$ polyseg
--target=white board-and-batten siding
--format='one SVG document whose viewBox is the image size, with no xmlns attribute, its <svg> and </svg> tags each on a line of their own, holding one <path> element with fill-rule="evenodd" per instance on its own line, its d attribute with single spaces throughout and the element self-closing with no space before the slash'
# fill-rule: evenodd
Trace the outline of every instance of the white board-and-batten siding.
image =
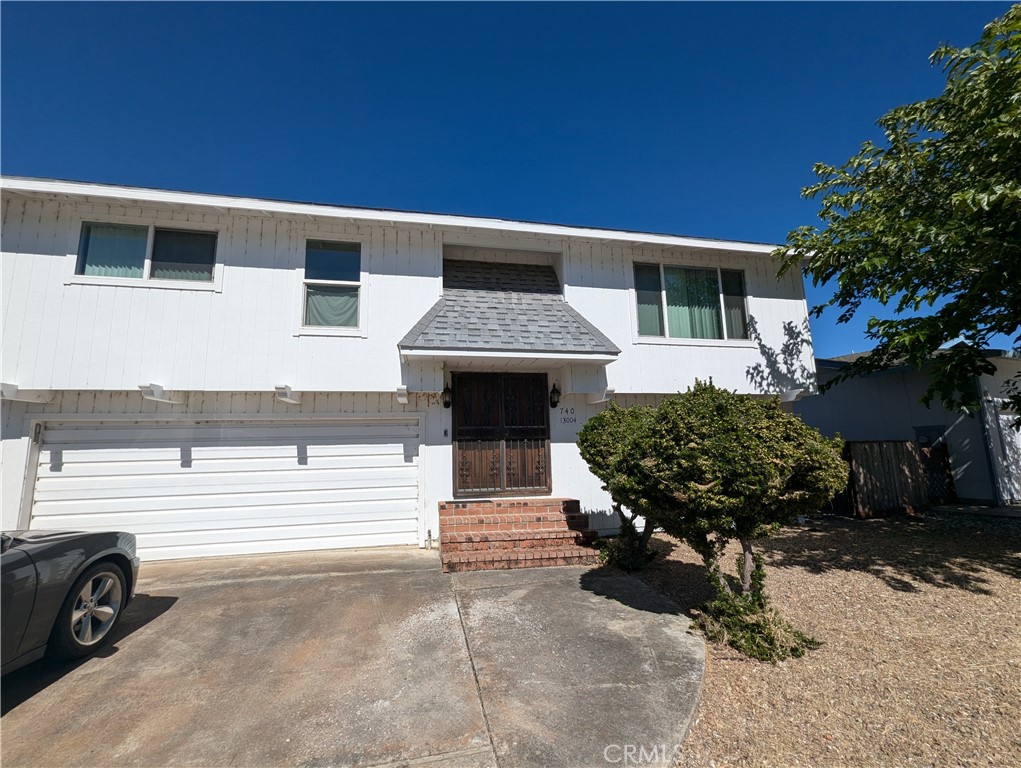
<svg viewBox="0 0 1021 768">
<path fill-rule="evenodd" d="M 436 373 L 417 375 L 415 366 L 402 367 L 396 344 L 441 295 L 444 245 L 450 257 L 551 263 L 562 280 L 565 299 L 610 338 L 623 352 L 605 368 L 608 386 L 622 393 L 677 393 L 701 377 L 744 392 L 793 388 L 813 372 L 801 276 L 793 272 L 777 282 L 775 261 L 763 253 L 657 246 L 567 238 L 468 232 L 403 224 L 219 212 L 147 203 L 133 206 L 71 199 L 41 199 L 5 193 L 3 201 L 3 318 L 2 379 L 23 389 L 128 390 L 152 382 L 174 391 L 268 391 L 285 383 L 297 391 L 393 392 L 400 385 L 436 389 Z M 742 269 L 745 274 L 748 312 L 760 334 L 760 340 L 715 342 L 639 338 L 636 331 L 632 265 L 635 261 Z M 215 285 L 176 284 L 172 281 L 138 281 L 132 284 L 86 284 L 74 277 L 81 222 L 92 220 L 214 229 L 219 233 Z M 316 239 L 354 240 L 362 244 L 363 326 L 351 335 L 320 335 L 301 326 L 305 240 Z M 779 352 L 792 332 L 800 337 L 799 353 L 763 385 L 754 370 L 767 369 L 765 352 Z"/>
<path fill-rule="evenodd" d="M 3 380 L 27 389 L 123 390 L 151 382 L 184 391 L 263 391 L 284 384 L 307 391 L 392 391 L 402 382 L 396 343 L 440 296 L 440 233 L 428 230 L 210 213 L 81 202 L 61 202 L 10 196 L 3 201 Z M 217 230 L 218 290 L 210 285 L 154 281 L 100 285 L 76 281 L 73 275 L 82 220 L 126 222 L 183 228 L 200 226 Z M 348 336 L 316 335 L 316 329 L 301 329 L 305 240 L 314 238 L 361 242 L 363 329 Z"/>
</svg>

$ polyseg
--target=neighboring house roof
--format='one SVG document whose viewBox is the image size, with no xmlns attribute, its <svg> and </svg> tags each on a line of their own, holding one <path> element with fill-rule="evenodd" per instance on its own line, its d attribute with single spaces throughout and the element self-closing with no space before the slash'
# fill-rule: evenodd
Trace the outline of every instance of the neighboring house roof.
<svg viewBox="0 0 1021 768">
<path fill-rule="evenodd" d="M 768 255 L 779 246 L 773 244 L 703 238 L 665 234 L 460 215 L 289 201 L 261 198 L 239 197 L 86 182 L 4 175 L 0 179 L 0 187 L 7 193 L 37 195 L 72 195 L 92 198 L 164 203 L 174 205 L 192 205 L 224 210 L 268 214 L 278 213 L 291 215 L 414 224 L 425 226 L 444 226 L 558 237 L 574 237 L 731 251 Z"/>
<path fill-rule="evenodd" d="M 617 355 L 620 351 L 610 340 L 563 299 L 555 271 L 551 266 L 444 260 L 443 295 L 399 343 L 400 350 L 453 350 L 495 352 L 524 352 Z"/>
<path fill-rule="evenodd" d="M 823 362 L 834 362 L 849 363 L 854 361 L 871 353 L 868 352 L 860 352 L 858 353 L 853 353 L 837 356 L 827 359 L 819 359 Z"/>
<path fill-rule="evenodd" d="M 816 358 L 816 367 L 841 368 L 871 353 L 871 351 L 854 353 L 826 358 Z M 983 356 L 987 358 L 1004 358 L 1011 359 L 1019 357 L 1019 352 L 1014 350 L 1008 350 L 992 348 L 983 351 Z M 893 366 L 886 370 L 898 370 L 903 367 L 907 367 L 907 362 L 903 362 L 898 365 Z M 936 351 L 935 356 L 945 352 L 944 348 Z"/>
</svg>

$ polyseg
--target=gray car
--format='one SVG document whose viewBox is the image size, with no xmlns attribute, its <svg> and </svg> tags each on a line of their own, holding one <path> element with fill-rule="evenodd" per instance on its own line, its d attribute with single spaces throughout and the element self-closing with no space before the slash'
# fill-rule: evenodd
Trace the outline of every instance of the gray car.
<svg viewBox="0 0 1021 768">
<path fill-rule="evenodd" d="M 2 643 L 2 663 L 0 674 L 5 674 L 40 658 L 47 653 L 68 658 L 87 656 L 105 643 L 133 595 L 139 566 L 134 535 L 126 532 L 85 532 L 20 531 L 0 534 L 0 569 L 2 573 L 0 636 Z"/>
</svg>

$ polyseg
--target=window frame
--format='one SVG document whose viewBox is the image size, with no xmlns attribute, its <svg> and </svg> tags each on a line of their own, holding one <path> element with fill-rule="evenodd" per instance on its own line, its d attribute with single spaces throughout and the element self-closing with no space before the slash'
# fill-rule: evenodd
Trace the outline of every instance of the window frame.
<svg viewBox="0 0 1021 768">
<path fill-rule="evenodd" d="M 678 346 L 707 346 L 750 347 L 755 345 L 750 338 L 731 338 L 727 336 L 726 310 L 723 291 L 722 270 L 741 272 L 744 289 L 744 308 L 746 323 L 750 320 L 747 270 L 738 267 L 665 261 L 644 260 L 640 259 L 632 259 L 628 276 L 631 311 L 631 321 L 633 344 L 644 344 Z M 715 271 L 716 275 L 721 326 L 724 338 L 682 338 L 669 336 L 669 325 L 665 271 L 666 267 Z M 650 266 L 659 268 L 660 288 L 660 310 L 664 332 L 663 336 L 644 335 L 639 332 L 637 290 L 635 279 L 635 266 Z"/>
<path fill-rule="evenodd" d="M 170 220 L 163 221 L 149 217 L 139 217 L 116 215 L 76 216 L 67 247 L 69 270 L 64 285 L 75 285 L 124 287 L 171 290 L 222 292 L 223 266 L 223 227 L 214 223 Z M 147 234 L 142 277 L 112 277 L 78 274 L 82 230 L 85 224 L 104 224 L 146 227 Z M 212 277 L 210 281 L 177 280 L 151 277 L 152 257 L 156 229 L 212 234 L 216 236 Z"/>
<path fill-rule="evenodd" d="M 368 242 L 364 236 L 310 230 L 299 233 L 298 262 L 297 329 L 292 336 L 301 336 L 366 337 L 365 327 L 369 277 L 366 266 Z M 358 322 L 356 326 L 328 326 L 306 325 L 306 313 L 307 285 L 350 287 L 358 287 Z M 358 282 L 348 281 L 325 280 L 305 277 L 307 250 L 309 241 L 316 241 L 356 245 L 359 249 L 359 278 Z"/>
</svg>

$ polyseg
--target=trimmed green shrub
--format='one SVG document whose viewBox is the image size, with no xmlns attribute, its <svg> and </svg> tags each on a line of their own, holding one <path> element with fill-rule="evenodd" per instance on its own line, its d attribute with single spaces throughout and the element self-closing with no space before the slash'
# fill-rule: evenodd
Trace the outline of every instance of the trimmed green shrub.
<svg viewBox="0 0 1021 768">
<path fill-rule="evenodd" d="M 778 399 L 736 394 L 703 381 L 686 392 L 665 400 L 658 408 L 610 408 L 589 420 L 579 437 L 579 449 L 595 474 L 603 481 L 622 520 L 645 517 L 644 543 L 655 525 L 688 544 L 701 556 L 717 598 L 703 609 L 700 620 L 708 636 L 720 637 L 755 658 L 778 659 L 802 654 L 815 643 L 789 626 L 765 601 L 763 564 L 753 551 L 753 541 L 769 536 L 798 515 L 818 510 L 846 485 L 849 469 L 841 457 L 842 440 L 823 437 L 795 416 L 781 411 Z M 721 569 L 720 556 L 733 539 L 741 542 L 737 592 Z"/>
</svg>

